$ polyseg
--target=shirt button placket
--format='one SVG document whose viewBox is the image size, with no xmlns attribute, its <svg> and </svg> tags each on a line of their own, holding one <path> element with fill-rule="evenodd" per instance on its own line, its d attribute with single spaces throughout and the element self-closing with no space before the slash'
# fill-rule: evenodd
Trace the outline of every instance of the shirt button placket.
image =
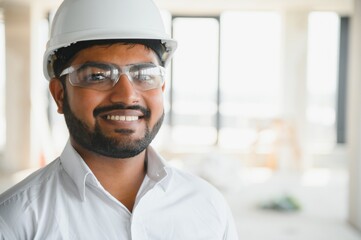
<svg viewBox="0 0 361 240">
<path fill-rule="evenodd" d="M 138 214 L 135 212 L 133 212 L 131 220 L 131 239 L 134 240 L 148 240 L 148 238 L 145 230 L 143 225 L 137 216 Z"/>
</svg>

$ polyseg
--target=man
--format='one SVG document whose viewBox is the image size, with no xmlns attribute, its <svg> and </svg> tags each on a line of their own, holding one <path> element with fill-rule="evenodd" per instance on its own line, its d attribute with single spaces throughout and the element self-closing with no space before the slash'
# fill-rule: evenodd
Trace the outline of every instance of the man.
<svg viewBox="0 0 361 240">
<path fill-rule="evenodd" d="M 169 61 L 176 47 L 176 42 L 166 37 L 159 12 L 151 0 L 64 0 L 54 19 L 51 35 L 44 57 L 44 74 L 50 81 L 49 87 L 60 113 L 64 115 L 69 132 L 70 138 L 61 156 L 44 168 L 39 170 L 0 196 L 0 239 L 165 239 L 169 240 L 202 239 L 238 239 L 229 208 L 217 190 L 199 178 L 172 168 L 149 146 L 161 126 L 164 114 L 163 95 L 165 87 L 163 66 Z"/>
</svg>

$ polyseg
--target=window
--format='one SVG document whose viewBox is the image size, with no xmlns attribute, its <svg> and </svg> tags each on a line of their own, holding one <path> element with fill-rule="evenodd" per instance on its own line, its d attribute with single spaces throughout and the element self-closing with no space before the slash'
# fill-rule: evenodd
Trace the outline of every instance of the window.
<svg viewBox="0 0 361 240">
<path fill-rule="evenodd" d="M 6 138 L 6 128 L 5 109 L 5 72 L 6 68 L 5 63 L 5 29 L 4 22 L 3 22 L 0 17 L 0 99 L 0 134 L 0 150 L 3 150 L 5 146 Z"/>
<path fill-rule="evenodd" d="M 337 83 L 338 67 L 339 31 L 339 18 L 337 14 L 328 12 L 315 12 L 310 14 L 309 19 L 308 62 L 307 90 L 308 94 L 307 113 L 308 131 L 309 135 L 307 140 L 310 151 L 318 153 L 328 151 L 333 148 L 336 142 L 336 128 L 335 124 L 336 108 Z"/>
<path fill-rule="evenodd" d="M 51 95 L 49 91 L 48 92 L 48 96 L 47 94 L 49 104 L 48 107 L 47 111 L 50 129 L 50 136 L 54 145 L 54 149 L 52 154 L 55 156 L 61 152 L 69 136 L 68 131 L 63 115 L 58 113 L 57 110 L 57 106 Z M 56 12 L 53 10 L 54 11 L 50 11 L 48 16 L 47 23 L 48 21 L 47 27 L 47 31 L 49 35 L 50 27 L 51 25 Z"/>
<path fill-rule="evenodd" d="M 64 145 L 66 141 L 61 137 L 65 134 L 61 132 L 55 136 L 50 135 L 59 127 L 48 123 L 54 123 L 54 121 L 49 122 L 49 117 L 53 112 L 49 112 L 49 108 L 54 104 L 52 99 L 50 97 L 48 82 L 45 78 L 42 71 L 43 67 L 42 65 L 45 48 L 49 33 L 49 21 L 45 18 L 35 20 L 32 35 L 33 40 L 31 44 L 32 57 L 31 64 L 32 71 L 31 84 L 31 99 L 32 103 L 31 114 L 31 131 L 32 129 L 31 138 L 31 143 L 32 151 L 34 155 L 33 159 L 42 165 L 46 163 L 46 161 L 51 161 L 60 154 L 60 150 Z"/>
<path fill-rule="evenodd" d="M 217 99 L 218 79 L 219 41 L 219 24 L 217 18 L 188 18 L 178 17 L 173 19 L 173 32 L 174 36 L 178 41 L 178 49 L 173 61 L 173 78 L 172 93 L 173 95 L 171 123 L 172 127 L 172 139 L 176 144 L 195 145 L 205 146 L 215 144 L 217 139 L 216 119 L 217 115 Z"/>
<path fill-rule="evenodd" d="M 167 133 L 172 135 L 171 142 L 176 145 L 209 146 L 217 144 L 222 148 L 249 151 L 255 141 L 259 140 L 260 131 L 274 126 L 286 113 L 284 102 L 292 99 L 283 99 L 290 96 L 285 93 L 283 82 L 284 75 L 283 70 L 283 19 L 280 13 L 272 12 L 239 12 L 224 12 L 218 17 L 174 17 L 172 21 L 173 37 L 178 40 L 179 47 L 173 60 L 171 74 L 172 78 L 167 85 L 166 102 L 167 122 Z M 309 22 L 307 62 L 307 93 L 302 101 L 306 101 L 306 122 L 302 122 L 308 131 L 304 140 L 308 153 L 328 151 L 336 144 L 335 123 L 338 64 L 339 18 L 335 13 L 326 12 L 320 13 L 316 12 L 309 15 Z"/>
<path fill-rule="evenodd" d="M 241 148 L 246 148 L 254 141 L 256 125 L 269 120 L 279 115 L 281 111 L 281 98 L 282 94 L 280 74 L 281 55 L 281 17 L 277 13 L 259 12 L 229 12 L 221 14 L 221 77 L 220 81 L 221 97 L 221 103 L 220 108 L 221 116 L 220 145 L 223 147 L 240 149 Z"/>
</svg>

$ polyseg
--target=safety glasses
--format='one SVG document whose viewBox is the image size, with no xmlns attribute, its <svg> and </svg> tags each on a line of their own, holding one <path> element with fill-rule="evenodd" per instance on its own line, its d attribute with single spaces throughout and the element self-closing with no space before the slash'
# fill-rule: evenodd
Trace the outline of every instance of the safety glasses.
<svg viewBox="0 0 361 240">
<path fill-rule="evenodd" d="M 71 85 L 79 87 L 89 88 L 102 91 L 111 89 L 119 80 L 121 75 L 125 74 L 134 87 L 138 90 L 145 91 L 162 87 L 165 80 L 165 70 L 163 67 L 150 63 L 140 63 L 123 66 L 119 66 L 111 63 L 93 62 L 87 62 L 80 65 L 71 66 L 63 70 L 59 77 L 68 75 L 68 79 Z"/>
</svg>

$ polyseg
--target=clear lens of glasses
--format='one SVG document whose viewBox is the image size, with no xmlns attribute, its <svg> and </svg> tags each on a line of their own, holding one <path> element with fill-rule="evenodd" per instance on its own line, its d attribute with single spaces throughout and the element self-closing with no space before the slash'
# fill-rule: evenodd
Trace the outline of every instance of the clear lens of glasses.
<svg viewBox="0 0 361 240">
<path fill-rule="evenodd" d="M 64 70 L 59 77 L 68 75 L 69 82 L 74 86 L 89 88 L 97 90 L 110 90 L 117 82 L 122 74 L 126 75 L 136 89 L 143 91 L 159 88 L 163 85 L 165 77 L 165 70 L 163 67 L 150 63 L 140 63 L 123 66 L 119 66 L 111 63 L 89 62 L 83 64 L 69 67 Z"/>
</svg>

